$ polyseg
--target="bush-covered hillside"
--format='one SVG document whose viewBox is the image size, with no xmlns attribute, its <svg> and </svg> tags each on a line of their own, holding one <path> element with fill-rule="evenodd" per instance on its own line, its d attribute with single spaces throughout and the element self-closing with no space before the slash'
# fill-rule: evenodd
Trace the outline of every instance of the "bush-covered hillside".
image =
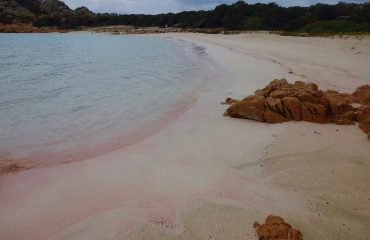
<svg viewBox="0 0 370 240">
<path fill-rule="evenodd" d="M 121 15 L 113 13 L 100 13 L 96 14 L 89 11 L 86 7 L 82 7 L 72 10 L 62 2 L 58 0 L 0 0 L 0 23 L 23 22 L 31 22 L 35 26 L 56 26 L 62 28 L 73 28 L 84 26 L 127 25 L 142 27 L 156 26 L 161 27 L 200 28 L 219 28 L 229 30 L 258 30 L 301 31 L 313 33 L 327 32 L 332 33 L 359 32 L 370 32 L 369 28 L 370 20 L 370 3 L 357 4 L 341 2 L 335 5 L 319 4 L 313 5 L 309 7 L 282 7 L 274 3 L 266 4 L 249 4 L 243 1 L 238 1 L 229 5 L 223 4 L 210 11 L 187 11 L 174 14 L 170 13 L 154 15 Z"/>
</svg>

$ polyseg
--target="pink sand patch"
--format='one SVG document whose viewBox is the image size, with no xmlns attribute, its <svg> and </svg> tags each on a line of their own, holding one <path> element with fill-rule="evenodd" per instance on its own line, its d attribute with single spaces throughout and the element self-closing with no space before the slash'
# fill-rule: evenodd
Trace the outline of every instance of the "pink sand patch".
<svg viewBox="0 0 370 240">
<path fill-rule="evenodd" d="M 164 202 L 159 205 L 155 205 L 148 207 L 150 208 L 145 208 L 145 212 L 144 215 L 146 220 L 153 223 L 157 225 L 161 225 L 167 227 L 175 227 L 176 213 L 176 207 L 174 202 Z"/>
<path fill-rule="evenodd" d="M 127 221 L 123 223 L 121 227 L 123 233 L 126 233 L 132 230 L 133 230 L 139 226 L 139 223 L 134 221 Z"/>
</svg>

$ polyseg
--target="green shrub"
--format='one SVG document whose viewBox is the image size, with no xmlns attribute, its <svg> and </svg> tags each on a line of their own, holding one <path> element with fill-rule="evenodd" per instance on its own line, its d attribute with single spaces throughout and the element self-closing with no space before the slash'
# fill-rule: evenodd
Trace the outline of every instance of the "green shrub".
<svg viewBox="0 0 370 240">
<path fill-rule="evenodd" d="M 341 33 L 362 32 L 370 32 L 370 23 L 361 23 L 352 21 L 342 20 L 333 20 L 331 21 L 320 21 L 306 25 L 300 29 L 300 32 L 305 32 L 313 34 L 324 33 Z"/>
</svg>

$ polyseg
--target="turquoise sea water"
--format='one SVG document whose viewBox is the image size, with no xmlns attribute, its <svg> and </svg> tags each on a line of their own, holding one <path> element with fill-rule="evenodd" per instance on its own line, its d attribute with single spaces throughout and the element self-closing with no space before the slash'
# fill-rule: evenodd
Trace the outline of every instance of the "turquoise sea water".
<svg viewBox="0 0 370 240">
<path fill-rule="evenodd" d="M 204 66 L 201 62 L 203 54 L 202 49 L 181 41 L 149 36 L 123 36 L 83 33 L 70 33 L 68 34 L 0 34 L 0 161 L 9 159 L 22 160 L 35 165 L 39 162 L 50 163 L 54 161 L 65 162 L 77 160 L 120 147 L 124 146 L 137 139 L 137 135 L 150 134 L 150 127 L 159 126 L 161 121 L 187 107 L 194 99 L 194 93 L 204 81 Z M 102 151 L 98 150 L 101 146 L 105 146 Z"/>
</svg>

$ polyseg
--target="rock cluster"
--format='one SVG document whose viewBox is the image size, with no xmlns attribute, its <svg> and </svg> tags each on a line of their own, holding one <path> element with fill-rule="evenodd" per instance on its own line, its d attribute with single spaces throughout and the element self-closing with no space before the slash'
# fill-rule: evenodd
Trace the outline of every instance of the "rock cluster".
<svg viewBox="0 0 370 240">
<path fill-rule="evenodd" d="M 352 94 L 353 98 L 353 101 L 360 104 L 368 106 L 370 106 L 370 87 L 369 85 L 366 85 L 358 87 L 356 91 Z"/>
<path fill-rule="evenodd" d="M 41 1 L 40 2 L 40 7 L 41 11 L 46 13 L 48 14 L 63 15 L 72 14 L 73 12 L 73 10 L 68 7 L 63 1 L 55 0 L 43 0 Z"/>
<path fill-rule="evenodd" d="M 352 94 L 353 100 L 353 101 L 357 103 L 362 104 L 357 110 L 357 121 L 359 122 L 359 126 L 364 132 L 368 134 L 369 140 L 370 138 L 370 86 L 366 85 L 357 88 L 357 90 Z"/>
<path fill-rule="evenodd" d="M 303 240 L 303 236 L 299 230 L 295 229 L 289 224 L 284 221 L 283 218 L 276 216 L 268 216 L 264 224 L 261 225 L 257 223 L 254 224 L 254 227 L 257 233 L 258 237 L 259 240 Z"/>
<path fill-rule="evenodd" d="M 35 27 L 31 24 L 33 23 L 19 23 L 5 24 L 5 25 L 0 23 L 0 33 L 40 33 L 59 32 L 68 32 L 68 30 L 66 29 L 59 29 L 56 27 Z"/>
<path fill-rule="evenodd" d="M 258 237 L 259 240 L 303 240 L 303 238 L 302 234 L 299 230 L 295 229 L 289 224 L 285 222 L 283 218 L 276 216 L 268 216 L 266 219 L 265 223 L 261 225 L 258 223 L 254 223 L 254 226 L 253 226 L 257 233 Z"/>
<path fill-rule="evenodd" d="M 350 125 L 358 121 L 361 129 L 370 137 L 370 86 L 365 85 L 358 88 L 353 94 L 341 93 L 332 90 L 324 91 L 320 90 L 315 83 L 306 83 L 298 81 L 293 84 L 289 83 L 286 79 L 276 79 L 264 88 L 256 91 L 254 95 L 249 96 L 242 100 L 238 100 L 227 98 L 225 104 L 231 105 L 226 111 L 224 115 L 236 118 L 245 118 L 263 122 L 274 123 L 280 123 L 290 121 L 304 121 L 316 123 L 333 123 L 341 125 Z"/>
</svg>

